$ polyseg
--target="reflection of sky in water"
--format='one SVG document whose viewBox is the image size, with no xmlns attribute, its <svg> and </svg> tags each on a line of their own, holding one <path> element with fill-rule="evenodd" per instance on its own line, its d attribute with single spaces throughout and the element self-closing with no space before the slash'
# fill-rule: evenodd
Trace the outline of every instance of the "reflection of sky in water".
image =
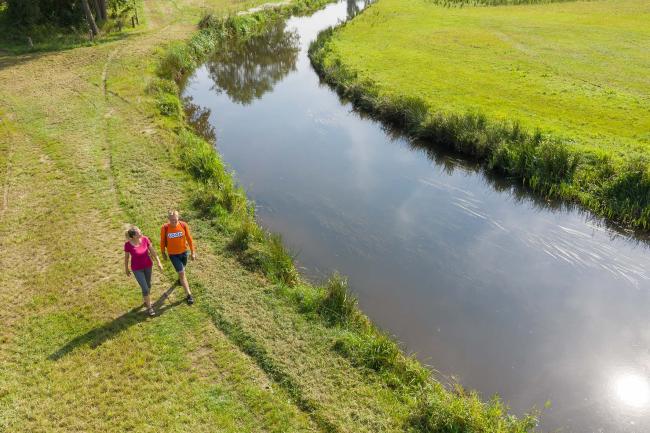
<svg viewBox="0 0 650 433">
<path fill-rule="evenodd" d="M 319 30 L 346 15 L 346 3 L 329 7 L 311 19 L 291 20 L 287 29 L 296 29 L 303 43 L 294 68 L 284 67 L 288 74 L 248 106 L 235 104 L 224 94 L 216 93 L 206 67 L 198 70 L 186 90 L 196 104 L 210 108 L 220 150 L 258 206 L 260 218 L 268 228 L 282 233 L 309 275 L 323 277 L 335 269 L 347 274 L 365 312 L 439 370 L 488 395 L 499 392 L 518 412 L 551 401 L 551 407 L 544 411 L 543 428 L 581 432 L 650 432 L 647 379 L 650 375 L 650 282 L 646 265 L 649 250 L 588 221 L 579 212 L 555 209 L 542 201 L 520 196 L 521 192 L 502 181 L 492 179 L 441 155 L 436 163 L 401 139 L 390 139 L 377 123 L 361 119 L 326 87 L 320 85 L 305 56 L 306 44 Z"/>
</svg>

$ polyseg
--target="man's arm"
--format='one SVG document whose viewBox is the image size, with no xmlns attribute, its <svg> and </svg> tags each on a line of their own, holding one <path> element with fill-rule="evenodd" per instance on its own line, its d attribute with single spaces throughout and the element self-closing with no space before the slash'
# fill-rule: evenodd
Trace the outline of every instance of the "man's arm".
<svg viewBox="0 0 650 433">
<path fill-rule="evenodd" d="M 196 258 L 195 248 L 192 236 L 191 235 L 189 227 L 190 226 L 185 223 L 184 224 L 185 230 L 188 244 L 190 248 L 192 261 Z"/>
</svg>

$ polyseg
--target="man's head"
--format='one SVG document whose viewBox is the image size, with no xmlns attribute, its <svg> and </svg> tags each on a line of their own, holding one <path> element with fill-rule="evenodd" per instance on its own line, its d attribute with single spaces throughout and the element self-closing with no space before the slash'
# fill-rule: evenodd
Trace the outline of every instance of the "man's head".
<svg viewBox="0 0 650 433">
<path fill-rule="evenodd" d="M 174 210 L 170 210 L 168 213 L 168 220 L 171 226 L 174 227 L 178 224 L 179 219 L 179 215 L 178 211 Z"/>
</svg>

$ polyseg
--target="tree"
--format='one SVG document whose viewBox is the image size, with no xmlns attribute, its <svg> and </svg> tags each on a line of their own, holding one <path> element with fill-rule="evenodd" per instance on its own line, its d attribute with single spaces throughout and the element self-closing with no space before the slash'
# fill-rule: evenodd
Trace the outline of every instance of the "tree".
<svg viewBox="0 0 650 433">
<path fill-rule="evenodd" d="M 96 23 L 87 0 L 82 0 L 82 3 L 85 16 L 93 36 L 97 36 L 99 34 L 99 30 Z"/>
<path fill-rule="evenodd" d="M 84 20 L 84 12 L 80 0 L 3 0 L 6 2 L 8 15 L 10 22 L 18 27 L 27 28 L 37 25 L 51 25 L 64 27 L 77 25 Z"/>
<path fill-rule="evenodd" d="M 99 9 L 98 12 L 100 16 L 100 19 L 104 21 L 108 19 L 107 10 L 107 0 L 98 0 L 99 5 Z"/>
</svg>

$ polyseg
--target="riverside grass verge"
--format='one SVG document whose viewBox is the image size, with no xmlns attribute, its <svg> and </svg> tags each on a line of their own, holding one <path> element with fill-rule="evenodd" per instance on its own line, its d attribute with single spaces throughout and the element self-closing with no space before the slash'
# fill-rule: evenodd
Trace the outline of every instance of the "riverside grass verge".
<svg viewBox="0 0 650 433">
<path fill-rule="evenodd" d="M 543 197 L 576 203 L 622 227 L 643 231 L 650 229 L 650 123 L 647 75 L 642 72 L 649 64 L 642 47 L 650 43 L 650 31 L 643 24 L 650 15 L 650 8 L 640 0 L 578 2 L 551 2 L 541 5 L 496 6 L 507 1 L 476 3 L 498 7 L 454 7 L 474 2 L 414 1 L 379 0 L 350 22 L 321 33 L 310 49 L 310 58 L 321 78 L 360 108 L 428 145 L 444 147 L 482 162 L 486 168 L 518 180 Z"/>
<path fill-rule="evenodd" d="M 244 191 L 238 187 L 211 143 L 191 127 L 183 108 L 179 86 L 200 63 L 224 44 L 263 32 L 268 24 L 292 15 L 310 12 L 328 2 L 320 0 L 303 1 L 250 14 L 224 17 L 206 16 L 201 20 L 199 31 L 186 42 L 172 44 L 160 53 L 157 76 L 148 86 L 148 92 L 156 99 L 163 125 L 177 136 L 177 146 L 172 151 L 175 155 L 176 164 L 190 175 L 196 184 L 191 202 L 199 216 L 214 229 L 227 234 L 231 239 L 225 247 L 248 269 L 260 272 L 276 284 L 275 293 L 309 320 L 329 329 L 334 335 L 330 356 L 341 355 L 362 372 L 377 375 L 381 383 L 409 408 L 407 416 L 402 419 L 401 430 L 413 432 L 486 432 L 521 433 L 533 431 L 537 422 L 534 414 L 518 418 L 507 413 L 507 409 L 497 397 L 483 403 L 477 393 L 466 391 L 456 383 L 449 390 L 434 378 L 430 370 L 423 366 L 412 356 L 407 356 L 393 339 L 373 325 L 357 307 L 356 299 L 349 293 L 346 279 L 335 274 L 324 287 L 313 286 L 303 281 L 296 271 L 292 256 L 284 247 L 279 236 L 265 232 L 255 221 L 254 206 L 247 201 Z M 316 404 L 309 399 L 299 385 L 272 360 L 261 345 L 234 322 L 225 319 L 218 308 L 207 306 L 216 326 L 257 363 L 264 371 L 284 388 L 297 406 L 311 415 L 313 420 L 325 431 L 338 431 L 335 425 L 318 415 L 315 409 Z"/>
</svg>

